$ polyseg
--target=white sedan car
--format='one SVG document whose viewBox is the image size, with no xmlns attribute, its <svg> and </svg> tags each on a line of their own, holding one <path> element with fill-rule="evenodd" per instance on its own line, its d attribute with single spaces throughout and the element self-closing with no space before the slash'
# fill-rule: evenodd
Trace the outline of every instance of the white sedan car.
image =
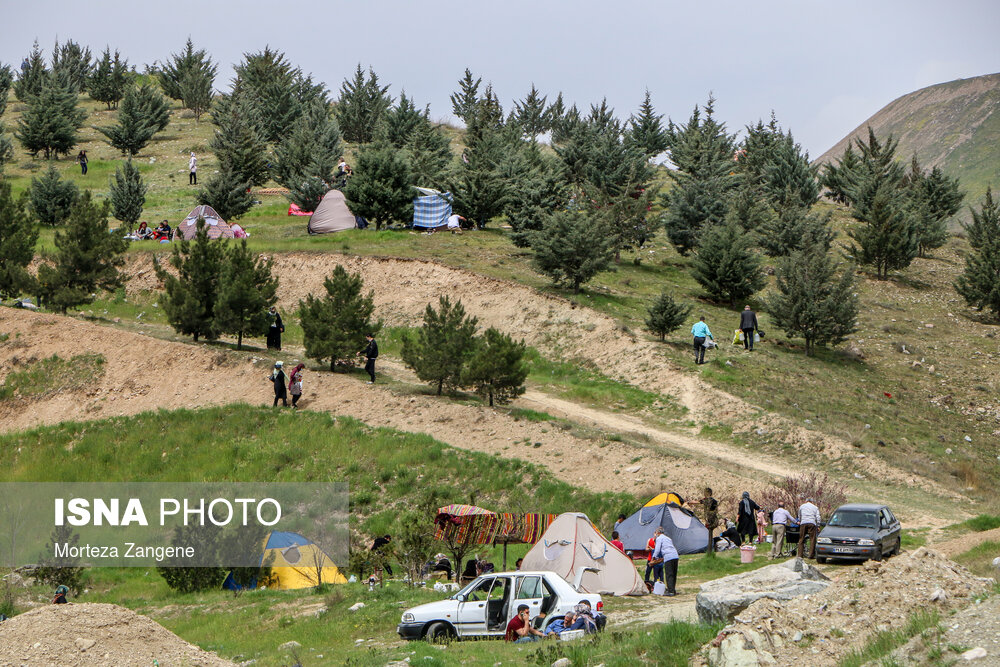
<svg viewBox="0 0 1000 667">
<path fill-rule="evenodd" d="M 482 575 L 446 600 L 419 605 L 404 612 L 397 630 L 403 639 L 426 639 L 434 641 L 450 638 L 503 638 L 509 620 L 515 616 L 518 605 L 527 604 L 533 619 L 544 613 L 545 623 L 564 615 L 583 600 L 588 600 L 595 613 L 604 609 L 601 595 L 581 593 L 559 575 L 545 571 L 518 571 Z"/>
</svg>

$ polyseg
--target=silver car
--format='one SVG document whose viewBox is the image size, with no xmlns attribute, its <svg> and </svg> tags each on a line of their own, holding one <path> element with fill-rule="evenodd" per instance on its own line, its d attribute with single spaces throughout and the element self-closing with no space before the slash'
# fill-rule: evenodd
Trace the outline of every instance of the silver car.
<svg viewBox="0 0 1000 667">
<path fill-rule="evenodd" d="M 818 563 L 825 563 L 828 558 L 846 559 L 862 561 L 872 559 L 880 562 L 885 557 L 899 553 L 901 540 L 901 530 L 900 523 L 885 504 L 845 504 L 835 510 L 817 538 L 816 553 Z"/>
</svg>

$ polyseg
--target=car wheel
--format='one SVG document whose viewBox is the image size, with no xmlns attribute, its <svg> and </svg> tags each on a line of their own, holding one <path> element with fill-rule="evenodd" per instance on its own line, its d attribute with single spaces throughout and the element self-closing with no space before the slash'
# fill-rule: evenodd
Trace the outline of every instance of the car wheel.
<svg viewBox="0 0 1000 667">
<path fill-rule="evenodd" d="M 425 639 L 432 643 L 440 643 L 448 641 L 452 638 L 452 634 L 451 630 L 447 624 L 443 622 L 435 622 L 429 626 L 425 634 Z"/>
<path fill-rule="evenodd" d="M 821 557 L 817 556 L 816 560 L 818 564 L 824 564 L 828 561 L 826 557 Z"/>
<path fill-rule="evenodd" d="M 882 548 L 881 544 L 877 546 L 875 553 L 872 558 L 874 560 L 878 562 L 883 561 L 883 555 Z"/>
</svg>

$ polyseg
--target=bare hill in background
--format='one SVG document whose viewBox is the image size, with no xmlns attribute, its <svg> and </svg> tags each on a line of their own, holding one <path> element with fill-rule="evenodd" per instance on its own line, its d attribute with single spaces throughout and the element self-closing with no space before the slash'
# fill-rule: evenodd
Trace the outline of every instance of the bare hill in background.
<svg viewBox="0 0 1000 667">
<path fill-rule="evenodd" d="M 898 155 L 907 161 L 915 153 L 924 167 L 939 166 L 947 175 L 959 178 L 966 195 L 965 204 L 976 204 L 989 186 L 1000 188 L 1000 153 L 996 150 L 1000 141 L 1000 73 L 939 84 L 921 89 L 896 99 L 868 119 L 816 160 L 820 164 L 839 158 L 854 137 L 867 137 L 866 127 L 871 126 L 880 137 L 890 134 L 899 139 Z"/>
</svg>

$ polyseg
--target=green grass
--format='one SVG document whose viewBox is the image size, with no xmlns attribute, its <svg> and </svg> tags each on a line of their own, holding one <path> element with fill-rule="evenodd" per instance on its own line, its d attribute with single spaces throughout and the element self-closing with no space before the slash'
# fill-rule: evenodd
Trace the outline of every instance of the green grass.
<svg viewBox="0 0 1000 667">
<path fill-rule="evenodd" d="M 968 530 L 974 532 L 982 532 L 995 529 L 1000 527 L 1000 516 L 986 514 L 982 514 L 957 524 L 959 528 Z"/>
<path fill-rule="evenodd" d="M 852 651 L 839 661 L 839 667 L 861 667 L 874 661 L 883 659 L 896 649 L 904 644 L 910 639 L 928 629 L 936 627 L 941 620 L 937 610 L 917 612 L 911 615 L 903 628 L 877 632 L 864 647 Z"/>
<path fill-rule="evenodd" d="M 36 398 L 52 393 L 82 388 L 101 377 L 105 371 L 103 355 L 91 353 L 81 354 L 65 360 L 56 355 L 27 364 L 22 370 L 16 370 L 9 373 L 0 387 L 0 401 L 16 398 Z"/>
<path fill-rule="evenodd" d="M 992 560 L 1000 554 L 1000 541 L 986 541 L 969 550 L 955 557 L 954 560 L 965 567 L 978 576 L 983 577 L 996 577 L 996 569 L 992 567 Z"/>
<path fill-rule="evenodd" d="M 901 532 L 900 545 L 902 549 L 912 550 L 925 545 L 927 541 L 927 535 L 928 529 L 908 529 Z"/>
</svg>

